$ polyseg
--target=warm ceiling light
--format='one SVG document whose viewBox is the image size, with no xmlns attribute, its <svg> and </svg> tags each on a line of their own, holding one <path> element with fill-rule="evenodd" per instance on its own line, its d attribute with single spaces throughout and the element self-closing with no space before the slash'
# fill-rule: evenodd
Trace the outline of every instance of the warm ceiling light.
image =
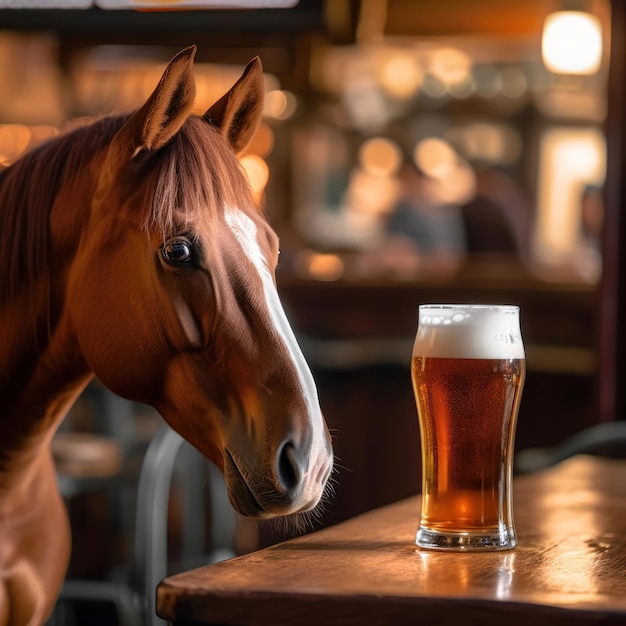
<svg viewBox="0 0 626 626">
<path fill-rule="evenodd" d="M 407 98 L 415 94 L 422 80 L 422 72 L 414 55 L 397 51 L 391 54 L 383 61 L 379 79 L 384 89 L 393 96 L 399 98 Z"/>
<path fill-rule="evenodd" d="M 399 168 L 402 161 L 402 153 L 400 148 L 395 142 L 383 137 L 377 137 L 366 140 L 359 150 L 359 160 L 364 169 L 370 174 L 380 176 L 392 176 Z"/>
<path fill-rule="evenodd" d="M 264 159 L 257 155 L 253 154 L 244 154 L 239 160 L 251 186 L 255 200 L 259 202 L 269 179 L 269 168 Z"/>
<path fill-rule="evenodd" d="M 264 115 L 275 119 L 284 120 L 293 116 L 297 108 L 297 100 L 295 95 L 288 91 L 277 89 L 273 89 L 266 92 L 265 101 Z"/>
<path fill-rule="evenodd" d="M 441 139 L 434 137 L 428 137 L 419 141 L 414 148 L 413 154 L 414 162 L 418 168 L 427 176 L 434 178 L 444 178 L 454 171 L 458 161 L 458 155 L 449 143 Z"/>
<path fill-rule="evenodd" d="M 302 250 L 296 255 L 295 264 L 296 273 L 302 277 L 311 278 L 322 281 L 336 281 L 344 274 L 344 264 L 340 257 L 335 254 L 330 254 L 320 253 L 309 250 Z"/>
<path fill-rule="evenodd" d="M 602 39 L 601 26 L 599 18 L 591 14 L 579 11 L 561 11 L 549 15 L 545 20 L 542 41 L 542 54 L 544 63 L 549 70 L 555 73 L 588 75 L 596 73 L 600 68 L 602 52 Z"/>
<path fill-rule="evenodd" d="M 458 85 L 464 83 L 470 77 L 472 69 L 472 61 L 468 54 L 457 48 L 444 47 L 435 50 L 432 55 L 430 64 L 429 71 L 446 85 Z"/>
</svg>

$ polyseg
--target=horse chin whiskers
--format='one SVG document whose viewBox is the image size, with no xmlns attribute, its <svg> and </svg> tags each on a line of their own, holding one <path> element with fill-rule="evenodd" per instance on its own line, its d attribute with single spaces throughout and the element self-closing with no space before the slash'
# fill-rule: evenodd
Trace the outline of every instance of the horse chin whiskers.
<svg viewBox="0 0 626 626">
<path fill-rule="evenodd" d="M 278 534 L 291 536 L 296 535 L 301 535 L 315 530 L 321 525 L 325 509 L 326 504 L 334 495 L 334 487 L 335 481 L 332 475 L 327 482 L 319 502 L 311 509 L 271 519 L 263 523 L 271 524 Z"/>
<path fill-rule="evenodd" d="M 315 530 L 316 524 L 318 517 L 315 513 L 316 509 L 301 513 L 297 513 L 290 515 L 276 518 L 270 521 L 272 525 L 278 534 L 290 536 L 299 535 Z"/>
</svg>

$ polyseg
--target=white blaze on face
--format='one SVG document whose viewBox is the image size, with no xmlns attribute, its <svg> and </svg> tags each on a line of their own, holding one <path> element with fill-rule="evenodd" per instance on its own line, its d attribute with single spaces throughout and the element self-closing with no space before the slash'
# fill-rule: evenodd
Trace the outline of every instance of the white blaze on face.
<svg viewBox="0 0 626 626">
<path fill-rule="evenodd" d="M 312 460 L 319 458 L 318 454 L 325 450 L 323 420 L 319 404 L 317 390 L 313 377 L 282 307 L 267 261 L 259 245 L 257 238 L 257 229 L 253 220 L 239 209 L 231 208 L 225 211 L 225 220 L 245 254 L 257 271 L 263 288 L 264 299 L 273 325 L 277 333 L 282 339 L 294 364 L 304 396 L 310 421 L 313 429 L 312 446 Z M 309 464 L 308 471 L 313 469 Z"/>
</svg>

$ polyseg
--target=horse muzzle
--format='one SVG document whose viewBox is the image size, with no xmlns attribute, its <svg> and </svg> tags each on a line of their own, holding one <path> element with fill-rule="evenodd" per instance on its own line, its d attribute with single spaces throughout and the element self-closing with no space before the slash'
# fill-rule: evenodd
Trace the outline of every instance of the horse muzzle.
<svg viewBox="0 0 626 626">
<path fill-rule="evenodd" d="M 267 518 L 305 512 L 314 508 L 321 499 L 332 469 L 333 459 L 329 443 L 316 454 L 304 454 L 291 441 L 286 441 L 277 447 L 270 465 L 271 471 L 267 471 L 268 465 L 266 461 L 257 470 L 246 457 L 228 449 L 225 450 L 224 473 L 231 503 L 238 512 L 249 517 Z"/>
</svg>

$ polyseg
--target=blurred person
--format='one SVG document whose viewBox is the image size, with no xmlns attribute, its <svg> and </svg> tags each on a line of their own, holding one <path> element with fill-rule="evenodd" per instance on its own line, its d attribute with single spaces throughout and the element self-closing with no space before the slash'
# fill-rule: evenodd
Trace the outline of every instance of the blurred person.
<svg viewBox="0 0 626 626">
<path fill-rule="evenodd" d="M 583 189 L 581 200 L 581 236 L 584 242 L 590 247 L 599 251 L 601 245 L 602 231 L 604 219 L 604 201 L 602 188 L 596 185 L 590 184 Z"/>
<path fill-rule="evenodd" d="M 525 194 L 518 183 L 510 176 L 497 168 L 476 168 L 476 194 L 460 208 L 466 234 L 467 250 L 469 254 L 488 254 L 511 255 L 524 262 L 529 261 L 529 246 L 531 238 L 532 218 L 531 206 Z"/>
<path fill-rule="evenodd" d="M 442 196 L 438 180 L 424 176 L 412 163 L 406 162 L 399 172 L 400 189 L 396 205 L 387 217 L 386 230 L 389 235 L 403 235 L 410 238 L 423 255 L 441 255 L 459 258 L 466 252 L 466 242 L 463 223 L 457 206 Z"/>
<path fill-rule="evenodd" d="M 604 219 L 604 200 L 602 188 L 596 185 L 590 184 L 584 187 L 580 200 L 580 224 L 579 243 L 575 252 L 574 265 L 579 274 L 586 282 L 593 284 L 599 281 L 602 271 L 602 235 Z"/>
</svg>

